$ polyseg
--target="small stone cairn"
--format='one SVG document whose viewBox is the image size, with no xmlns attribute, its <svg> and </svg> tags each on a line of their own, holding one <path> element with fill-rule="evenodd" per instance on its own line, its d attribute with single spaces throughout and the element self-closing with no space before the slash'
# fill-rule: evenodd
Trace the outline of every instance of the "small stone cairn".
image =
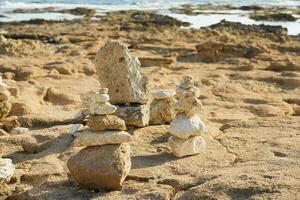
<svg viewBox="0 0 300 200">
<path fill-rule="evenodd" d="M 174 99 L 175 92 L 174 90 L 164 89 L 159 89 L 161 90 L 157 90 L 152 93 L 153 99 L 153 100 L 150 106 L 150 124 L 153 125 L 168 124 L 174 119 L 176 115 L 174 109 L 175 101 L 175 97 Z"/>
<path fill-rule="evenodd" d="M 126 126 L 124 121 L 113 114 L 117 111 L 117 107 L 109 103 L 110 98 L 108 94 L 108 89 L 105 88 L 100 90 L 93 96 L 89 106 L 89 111 L 90 115 L 88 116 L 86 124 L 89 128 L 76 134 L 75 133 L 74 147 L 86 147 L 70 158 L 67 164 L 68 168 L 75 179 L 82 187 L 90 189 L 101 189 L 116 190 L 122 188 L 122 184 L 129 173 L 131 168 L 130 151 L 130 145 L 127 143 L 132 140 L 132 136 L 126 132 Z"/>
<path fill-rule="evenodd" d="M 176 95 L 178 99 L 175 105 L 176 117 L 170 124 L 170 132 L 171 136 L 168 141 L 171 148 L 173 154 L 177 157 L 181 157 L 198 154 L 205 148 L 206 144 L 204 139 L 200 135 L 205 129 L 204 123 L 200 120 L 199 112 L 202 106 L 202 105 L 198 98 L 200 94 L 199 90 L 194 84 L 192 76 L 185 76 L 182 82 L 177 86 L 176 91 Z"/>
</svg>

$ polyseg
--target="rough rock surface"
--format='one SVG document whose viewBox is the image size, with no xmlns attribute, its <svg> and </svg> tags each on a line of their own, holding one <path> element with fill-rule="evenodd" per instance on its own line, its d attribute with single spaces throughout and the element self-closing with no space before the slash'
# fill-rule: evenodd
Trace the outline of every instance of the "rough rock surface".
<svg viewBox="0 0 300 200">
<path fill-rule="evenodd" d="M 174 106 L 175 102 L 174 98 L 166 98 L 168 99 L 154 100 L 150 105 L 150 122 L 148 122 L 152 125 L 158 125 L 162 124 L 169 123 L 174 119 L 176 115 L 174 110 Z"/>
<path fill-rule="evenodd" d="M 132 136 L 128 133 L 124 131 L 106 131 L 96 132 L 92 132 L 88 130 L 86 130 L 81 133 L 79 133 L 76 135 L 76 139 L 74 141 L 74 145 L 75 147 L 86 146 L 92 146 L 110 144 L 117 144 L 131 142 L 132 138 Z"/>
<path fill-rule="evenodd" d="M 101 86 L 109 89 L 110 102 L 113 104 L 132 103 L 146 103 L 148 98 L 147 95 L 147 81 L 145 77 L 140 73 L 140 63 L 137 57 L 131 55 L 127 47 L 116 41 L 112 41 L 105 44 L 99 51 L 96 57 L 96 68 Z"/>
<path fill-rule="evenodd" d="M 107 102 L 105 103 L 98 103 L 94 101 L 90 104 L 90 111 L 92 115 L 108 115 L 112 114 L 116 111 L 117 107 Z"/>
<path fill-rule="evenodd" d="M 114 115 L 92 115 L 88 118 L 87 122 L 87 126 L 93 131 L 112 130 L 126 130 L 126 128 L 125 121 Z"/>
<path fill-rule="evenodd" d="M 118 105 L 118 109 L 117 110 L 114 114 L 125 121 L 126 125 L 141 127 L 147 126 L 149 124 L 150 114 L 150 108 L 149 104 L 133 104 L 131 105 Z"/>
<path fill-rule="evenodd" d="M 170 133 L 175 136 L 179 138 L 186 139 L 192 136 L 196 136 L 200 135 L 205 129 L 205 126 L 198 115 L 196 115 L 190 118 L 188 117 L 184 114 L 180 114 L 176 116 L 175 120 L 172 121 L 170 125 Z"/>
<path fill-rule="evenodd" d="M 91 147 L 87 147 L 83 149 L 77 154 L 75 156 L 71 157 L 67 164 L 68 167 L 73 176 L 82 187 L 92 189 L 102 189 L 104 188 L 113 190 L 122 188 L 122 184 L 129 172 L 131 167 L 130 154 L 130 147 L 128 143 L 124 143 L 119 145 L 108 145 Z"/>
<path fill-rule="evenodd" d="M 167 99 L 173 97 L 175 95 L 175 91 L 173 90 L 163 89 L 159 89 L 161 90 L 157 90 L 152 93 L 153 98 L 156 100 Z"/>
<path fill-rule="evenodd" d="M 0 182 L 1 184 L 9 182 L 15 171 L 15 167 L 12 163 L 12 160 L 7 158 L 6 159 L 0 158 Z"/>
<path fill-rule="evenodd" d="M 199 136 L 195 137 L 191 137 L 187 139 L 181 139 L 174 136 L 171 136 L 168 141 L 171 148 L 172 153 L 177 157 L 181 157 L 193 155 L 200 153 L 201 151 L 205 149 L 206 145 L 206 144 L 205 140 L 201 137 Z"/>
</svg>

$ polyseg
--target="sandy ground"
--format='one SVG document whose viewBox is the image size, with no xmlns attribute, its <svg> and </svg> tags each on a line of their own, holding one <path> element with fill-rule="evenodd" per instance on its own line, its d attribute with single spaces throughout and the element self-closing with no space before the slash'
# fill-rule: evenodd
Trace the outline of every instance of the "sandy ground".
<svg viewBox="0 0 300 200">
<path fill-rule="evenodd" d="M 112 13 L 100 21 L 85 19 L 59 23 L 40 21 L 25 23 L 1 24 L 0 31 L 8 40 L 0 43 L 0 71 L 4 76 L 4 81 L 12 87 L 17 88 L 11 115 L 19 115 L 23 125 L 32 129 L 27 135 L 0 135 L 0 142 L 6 146 L 3 157 L 12 158 L 16 168 L 16 172 L 10 183 L 0 186 L 0 197 L 11 199 L 100 199 L 179 199 L 183 200 L 204 199 L 300 199 L 300 58 L 300 44 L 299 37 L 288 37 L 284 29 L 259 26 L 247 26 L 224 22 L 212 27 L 196 30 L 179 28 L 180 23 L 165 19 L 153 20 L 153 16 L 140 12 L 141 19 L 131 12 Z M 80 96 L 100 88 L 93 63 L 97 51 L 107 40 L 119 40 L 126 44 L 134 54 L 138 56 L 142 63 L 142 72 L 148 77 L 151 91 L 158 88 L 174 88 L 184 75 L 191 74 L 201 90 L 201 98 L 204 108 L 201 114 L 209 129 L 203 135 L 207 142 L 207 149 L 199 155 L 179 159 L 171 155 L 167 142 L 169 136 L 168 125 L 152 126 L 139 129 L 129 127 L 129 131 L 135 139 L 132 143 L 132 169 L 121 191 L 91 191 L 80 189 L 66 167 L 67 159 L 81 149 L 70 147 L 74 138 L 67 133 L 70 126 L 70 120 L 81 107 Z M 20 144 L 24 137 L 35 137 L 41 147 L 37 154 L 27 154 L 23 152 Z"/>
</svg>

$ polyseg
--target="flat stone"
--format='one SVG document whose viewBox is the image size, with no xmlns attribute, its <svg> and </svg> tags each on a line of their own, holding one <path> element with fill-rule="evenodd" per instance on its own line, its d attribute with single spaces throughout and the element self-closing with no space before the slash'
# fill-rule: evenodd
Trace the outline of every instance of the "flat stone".
<svg viewBox="0 0 300 200">
<path fill-rule="evenodd" d="M 184 114 L 180 114 L 176 116 L 175 120 L 174 120 L 171 122 L 169 130 L 171 134 L 179 138 L 186 139 L 193 136 L 198 136 L 205 130 L 205 126 L 198 115 L 196 115 L 190 118 L 188 117 Z"/>
<path fill-rule="evenodd" d="M 87 121 L 87 126 L 93 131 L 112 130 L 126 130 L 126 128 L 125 121 L 114 115 L 93 115 L 89 117 Z"/>
<path fill-rule="evenodd" d="M 150 124 L 153 125 L 157 125 L 169 123 L 175 118 L 176 114 L 174 108 L 175 101 L 173 97 L 171 98 L 159 100 L 155 100 L 151 103 L 150 108 Z"/>
<path fill-rule="evenodd" d="M 94 101 L 92 101 L 90 105 L 90 113 L 93 115 L 106 115 L 113 114 L 117 109 L 117 107 L 107 102 L 105 103 L 98 103 Z"/>
<path fill-rule="evenodd" d="M 194 116 L 195 114 L 199 114 L 200 111 L 202 107 L 202 102 L 201 104 L 200 100 L 195 97 L 191 96 L 192 97 L 185 97 L 176 102 L 175 107 L 174 105 L 176 113 L 183 113 L 190 117 Z"/>
<path fill-rule="evenodd" d="M 190 81 L 188 81 L 180 83 L 178 87 L 179 87 L 185 90 L 188 90 L 194 86 L 194 83 Z"/>
<path fill-rule="evenodd" d="M 184 89 L 180 88 L 182 87 L 177 87 L 176 90 L 176 97 L 180 98 L 192 96 L 197 97 L 201 96 L 200 95 L 200 91 L 197 87 L 193 86 L 189 89 L 188 90 Z"/>
<path fill-rule="evenodd" d="M 129 173 L 131 168 L 130 151 L 130 145 L 126 143 L 116 145 L 109 145 L 89 147 L 84 148 L 75 155 L 71 157 L 67 163 L 67 166 L 73 176 L 80 185 L 85 188 L 90 189 L 101 189 L 118 190 L 122 188 L 122 184 Z"/>
<path fill-rule="evenodd" d="M 93 98 L 94 101 L 98 103 L 102 103 L 109 102 L 110 98 L 108 94 L 106 94 L 96 93 L 94 97 Z"/>
<path fill-rule="evenodd" d="M 158 100 L 163 99 L 167 99 L 172 97 L 176 94 L 174 90 L 164 89 L 159 89 L 161 90 L 157 90 L 152 93 L 154 99 Z"/>
<path fill-rule="evenodd" d="M 117 110 L 114 114 L 125 121 L 126 125 L 139 127 L 143 127 L 148 125 L 149 124 L 150 114 L 150 108 L 149 104 L 135 104 L 131 105 L 118 105 L 118 109 Z"/>
<path fill-rule="evenodd" d="M 11 178 L 14 174 L 15 170 L 15 166 L 12 164 L 12 160 L 7 158 L 3 159 L 5 158 L 0 158 L 0 184 L 7 183 L 9 182 Z"/>
<path fill-rule="evenodd" d="M 174 136 L 171 136 L 168 141 L 171 148 L 173 154 L 177 157 L 181 157 L 193 155 L 197 154 L 204 150 L 206 146 L 206 144 L 205 140 L 201 137 L 199 136 L 195 137 L 191 137 L 187 139 L 181 139 Z"/>
<path fill-rule="evenodd" d="M 22 127 L 15 127 L 17 128 L 13 128 L 9 133 L 13 135 L 24 134 L 28 132 L 30 130 L 28 128 Z"/>
<path fill-rule="evenodd" d="M 95 63 L 97 72 L 101 86 L 108 88 L 108 92 L 110 97 L 110 102 L 113 104 L 138 103 L 143 104 L 147 102 L 148 98 L 147 80 L 140 72 L 140 67 L 141 65 L 137 57 L 131 55 L 127 47 L 126 47 L 117 41 L 112 41 L 106 43 L 99 51 L 97 54 Z"/>
<path fill-rule="evenodd" d="M 125 131 L 107 131 L 93 132 L 89 130 L 86 130 L 82 132 L 77 134 L 73 146 L 77 147 L 88 146 L 92 146 L 110 144 L 118 144 L 130 142 L 132 141 L 132 136 L 128 133 Z"/>
</svg>

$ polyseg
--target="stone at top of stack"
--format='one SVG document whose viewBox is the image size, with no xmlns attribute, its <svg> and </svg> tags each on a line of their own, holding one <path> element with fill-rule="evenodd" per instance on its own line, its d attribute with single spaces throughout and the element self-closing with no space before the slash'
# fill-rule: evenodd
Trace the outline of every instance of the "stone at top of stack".
<svg viewBox="0 0 300 200">
<path fill-rule="evenodd" d="M 67 165 L 70 171 L 80 185 L 89 189 L 98 189 L 102 188 L 107 189 L 121 189 L 122 184 L 129 172 L 131 167 L 130 154 L 130 146 L 127 142 L 132 141 L 132 136 L 124 130 L 126 130 L 125 122 L 121 119 L 113 115 L 117 108 L 109 102 L 108 88 L 104 88 L 94 95 L 89 107 L 91 115 L 89 117 L 87 121 L 87 125 L 89 129 L 77 134 L 73 145 L 78 147 L 87 146 L 78 153 L 70 158 Z"/>
<path fill-rule="evenodd" d="M 101 86 L 109 89 L 110 102 L 118 106 L 115 115 L 116 115 L 125 121 L 126 125 L 141 127 L 148 125 L 150 116 L 148 98 L 148 86 L 147 79 L 141 74 L 140 69 L 141 64 L 136 56 L 131 55 L 127 47 L 119 42 L 117 41 L 109 41 L 100 49 L 96 56 L 95 65 Z"/>
<path fill-rule="evenodd" d="M 111 98 L 111 102 L 114 104 L 118 104 L 137 103 L 143 104 L 147 103 L 148 97 L 148 87 L 146 78 L 140 73 L 140 67 L 141 65 L 137 57 L 131 55 L 127 47 L 117 41 L 110 41 L 105 44 L 98 52 L 96 58 L 96 68 L 100 83 L 102 87 L 107 87 L 109 90 L 109 94 Z"/>
<path fill-rule="evenodd" d="M 159 89 L 161 90 L 157 90 L 152 93 L 153 99 L 153 100 L 150 106 L 150 124 L 155 125 L 157 125 L 169 123 L 175 118 L 175 110 L 174 112 L 175 98 L 174 100 L 175 91 L 174 90 L 164 89 Z"/>
<path fill-rule="evenodd" d="M 204 149 L 206 145 L 204 139 L 200 135 L 205 129 L 204 123 L 200 120 L 199 112 L 202 106 L 202 105 L 198 98 L 200 94 L 199 89 L 195 85 L 191 76 L 185 76 L 182 82 L 177 86 L 176 91 L 176 95 L 179 99 L 175 106 L 175 110 L 177 114 L 175 119 L 171 122 L 170 127 L 170 134 L 172 135 L 169 139 L 169 143 L 172 151 L 175 156 L 180 157 L 197 154 Z"/>
</svg>

